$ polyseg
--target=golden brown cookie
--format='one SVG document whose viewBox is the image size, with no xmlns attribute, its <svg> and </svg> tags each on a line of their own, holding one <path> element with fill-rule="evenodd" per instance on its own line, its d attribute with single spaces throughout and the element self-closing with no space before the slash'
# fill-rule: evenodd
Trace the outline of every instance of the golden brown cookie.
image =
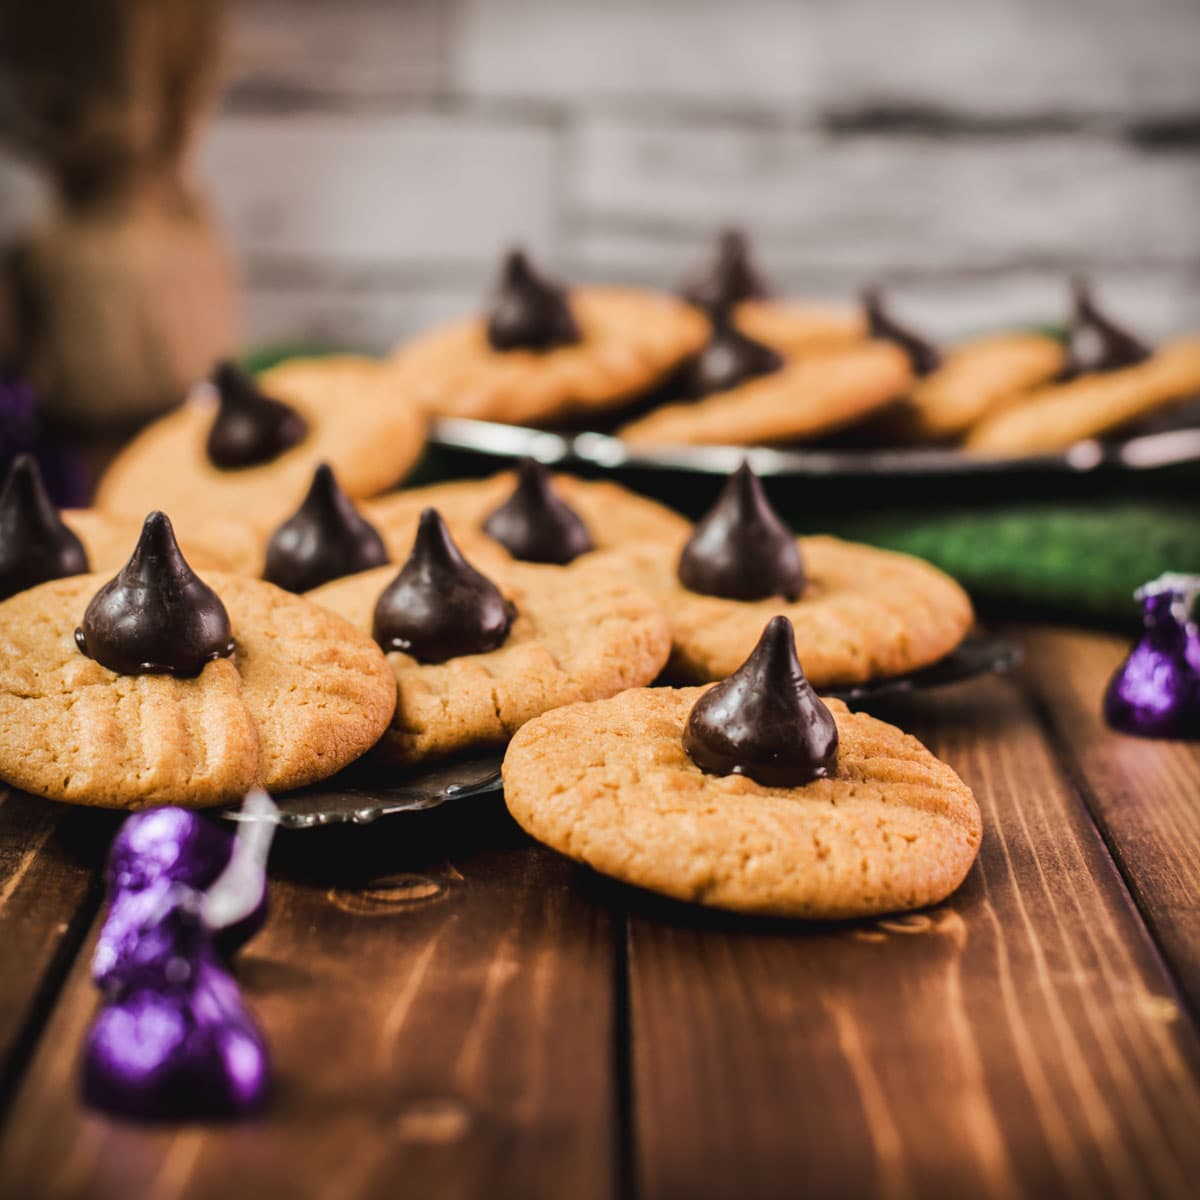
<svg viewBox="0 0 1200 1200">
<path fill-rule="evenodd" d="M 383 536 L 394 559 L 399 561 L 411 547 L 418 517 L 425 507 L 435 507 L 447 522 L 465 551 L 473 538 L 482 537 L 482 522 L 511 495 L 516 483 L 515 472 L 505 471 L 485 479 L 458 481 L 405 490 L 359 505 L 363 514 Z M 584 521 L 598 550 L 622 546 L 637 541 L 678 541 L 689 529 L 687 520 L 670 509 L 612 482 L 581 479 L 558 473 L 551 478 L 554 490 Z"/>
<path fill-rule="evenodd" d="M 973 428 L 965 441 L 968 450 L 982 454 L 1007 455 L 1047 453 L 1065 449 L 1081 440 L 1101 436 L 1200 391 L 1200 339 L 1179 339 L 1164 345 L 1144 362 L 1113 371 L 1084 374 L 1070 381 L 1034 390 Z"/>
<path fill-rule="evenodd" d="M 731 674 L 752 650 L 767 620 L 778 613 L 788 616 L 795 626 L 797 651 L 811 684 L 819 689 L 904 674 L 937 661 L 956 648 L 973 624 L 970 599 L 955 581 L 925 561 L 906 555 L 824 536 L 798 538 L 807 580 L 802 597 L 791 603 L 779 597 L 755 601 L 732 600 L 689 591 L 678 581 L 676 570 L 682 541 L 667 553 L 662 546 L 630 546 L 620 553 L 633 567 L 635 576 L 660 602 L 671 623 L 673 642 L 669 672 L 683 682 L 708 682 Z"/>
<path fill-rule="evenodd" d="M 854 918 L 938 903 L 960 886 L 982 841 L 980 813 L 969 788 L 911 735 L 835 701 L 826 702 L 837 723 L 839 746 L 836 776 L 793 788 L 767 787 L 742 775 L 712 775 L 701 771 L 683 750 L 682 735 L 690 711 L 705 689 L 633 689 L 609 700 L 560 708 L 528 723 L 514 738 L 503 761 L 504 795 L 511 814 L 536 839 L 608 876 L 682 900 L 744 913 L 816 919 Z"/>
<path fill-rule="evenodd" d="M 201 385 L 181 408 L 149 426 L 115 459 L 98 485 L 97 506 L 140 518 L 150 509 L 166 509 L 185 530 L 199 517 L 222 516 L 244 521 L 266 535 L 296 508 L 306 494 L 315 468 L 324 461 L 332 466 L 344 491 L 353 498 L 377 495 L 398 483 L 423 451 L 425 418 L 418 408 L 397 395 L 384 368 L 374 360 L 350 356 L 290 360 L 263 373 L 257 380 L 264 392 L 294 408 L 309 424 L 304 440 L 267 463 L 236 469 L 219 469 L 208 459 L 205 442 L 215 414 L 215 397 L 211 386 Z"/>
<path fill-rule="evenodd" d="M 947 353 L 941 365 L 927 376 L 916 381 L 900 416 L 906 435 L 920 439 L 939 440 L 954 438 L 999 408 L 1057 376 L 1063 368 L 1066 353 L 1061 342 L 1046 335 L 1030 332 L 1018 332 L 981 337 L 963 343 Z"/>
<path fill-rule="evenodd" d="M 21 593 L 0 605 L 0 778 L 34 794 L 77 804 L 130 809 L 165 803 L 201 808 L 239 798 L 253 785 L 282 791 L 322 780 L 366 752 L 387 727 L 395 706 L 395 681 L 383 655 L 372 640 L 326 610 L 265 583 L 229 574 L 209 573 L 205 581 L 218 592 L 228 612 L 237 646 L 233 657 L 210 661 L 198 677 L 187 679 L 160 674 L 118 675 L 80 652 L 73 637 L 90 599 L 110 577 L 94 574 L 53 581 Z"/>
<path fill-rule="evenodd" d="M 666 405 L 621 427 L 617 435 L 630 443 L 655 445 L 714 444 L 740 445 L 805 440 L 851 425 L 905 393 L 913 380 L 908 356 L 894 344 L 879 340 L 788 360 L 782 369 L 695 401 Z"/>
<path fill-rule="evenodd" d="M 249 526 L 237 520 L 214 517 L 198 519 L 178 530 L 181 549 L 191 565 L 198 570 L 221 570 L 238 574 L 257 575 L 262 571 L 263 539 Z M 61 515 L 65 523 L 83 542 L 92 570 L 98 572 L 115 571 L 125 563 L 138 540 L 142 524 L 140 519 L 93 509 L 62 510 Z"/>
<path fill-rule="evenodd" d="M 622 564 L 598 555 L 564 568 L 492 560 L 478 563 L 517 609 L 507 642 L 489 653 L 453 658 L 441 664 L 422 664 L 404 653 L 392 652 L 387 655 L 400 689 L 393 723 L 379 746 L 379 755 L 397 763 L 420 762 L 470 748 L 502 745 L 522 724 L 551 708 L 581 700 L 601 698 L 654 679 L 667 659 L 671 643 L 666 621 L 651 597 L 629 580 Z M 392 566 L 341 579 L 308 593 L 308 597 L 346 618 L 358 629 L 370 630 L 375 602 L 397 573 Z"/>
<path fill-rule="evenodd" d="M 581 336 L 578 342 L 546 350 L 495 350 L 490 346 L 483 318 L 464 320 L 436 330 L 397 348 L 391 359 L 396 389 L 409 395 L 434 414 L 518 424 L 549 422 L 620 406 L 654 386 L 705 340 L 708 324 L 701 314 L 670 296 L 633 288 L 587 287 L 572 290 L 568 300 Z"/>
<path fill-rule="evenodd" d="M 780 299 L 743 300 L 734 310 L 736 325 L 748 336 L 790 357 L 797 357 L 814 352 L 842 348 L 862 341 L 867 337 L 866 321 L 861 309 L 820 303 Z"/>
</svg>

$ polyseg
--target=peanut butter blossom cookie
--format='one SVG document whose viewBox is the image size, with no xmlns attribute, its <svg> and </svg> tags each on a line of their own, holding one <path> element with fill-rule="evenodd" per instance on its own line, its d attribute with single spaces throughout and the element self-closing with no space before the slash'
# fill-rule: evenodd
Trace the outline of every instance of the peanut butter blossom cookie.
<svg viewBox="0 0 1200 1200">
<path fill-rule="evenodd" d="M 972 339 L 944 351 L 923 336 L 892 318 L 879 289 L 870 289 L 864 294 L 863 307 L 871 336 L 893 341 L 908 353 L 914 374 L 914 385 L 889 425 L 906 440 L 943 440 L 960 436 L 971 426 L 1014 397 L 1053 378 L 1063 367 L 1064 351 L 1057 339 L 1034 332 L 1009 332 Z"/>
<path fill-rule="evenodd" d="M 1200 337 L 1175 340 L 1154 349 L 1101 312 L 1085 285 L 1077 285 L 1065 366 L 1057 380 L 1028 392 L 975 426 L 965 441 L 969 450 L 999 455 L 1057 452 L 1083 439 L 1122 434 L 1146 419 L 1194 399 L 1200 391 Z"/>
<path fill-rule="evenodd" d="M 745 234 L 734 228 L 721 232 L 714 257 L 685 282 L 680 293 L 684 299 L 708 312 L 730 308 L 737 327 L 752 339 L 794 358 L 815 350 L 837 348 L 862 340 L 867 334 L 864 314 L 850 307 L 779 298 L 755 261 Z"/>
<path fill-rule="evenodd" d="M 729 675 L 750 651 L 765 622 L 773 615 L 786 615 L 794 626 L 798 652 L 815 687 L 824 688 L 902 674 L 935 662 L 953 650 L 969 630 L 974 618 L 968 596 L 953 580 L 929 564 L 909 556 L 823 536 L 795 538 L 772 509 L 758 480 L 745 464 L 728 481 L 717 502 L 673 556 L 660 546 L 632 545 L 622 552 L 638 578 L 659 600 L 671 623 L 673 643 L 669 672 L 685 682 L 708 682 Z"/>
<path fill-rule="evenodd" d="M 170 510 L 185 529 L 198 517 L 218 515 L 246 521 L 265 535 L 300 505 L 318 465 L 327 461 L 337 472 L 341 487 L 354 498 L 379 494 L 400 481 L 423 449 L 425 418 L 413 404 L 398 397 L 383 366 L 367 358 L 339 356 L 289 361 L 253 379 L 228 362 L 217 367 L 208 383 L 198 388 L 181 408 L 151 425 L 118 456 L 101 481 L 96 502 L 103 509 L 140 516 L 152 506 Z"/>
<path fill-rule="evenodd" d="M 490 313 L 433 331 L 395 350 L 392 359 L 397 386 L 435 414 L 512 423 L 551 422 L 621 406 L 654 387 L 705 340 L 706 323 L 702 315 L 672 297 L 634 288 L 592 287 L 566 289 L 542 276 L 519 250 L 507 256 Z"/>
<path fill-rule="evenodd" d="M 817 698 L 795 655 L 796 638 L 785 616 L 771 619 L 748 659 L 729 678 L 709 689 L 632 689 L 608 700 L 562 707 L 528 723 L 514 736 L 503 765 L 505 800 L 512 815 L 534 838 L 606 875 L 674 898 L 748 914 L 818 919 L 863 917 L 938 903 L 962 884 L 981 843 L 981 815 L 968 786 L 914 738 L 874 718 Z"/>
<path fill-rule="evenodd" d="M 323 779 L 363 754 L 386 729 L 395 706 L 395 682 L 386 660 L 371 639 L 326 610 L 261 581 L 216 572 L 201 581 L 181 554 L 168 519 L 158 511 L 148 516 L 133 555 L 115 578 L 91 574 L 55 580 L 21 592 L 0 605 L 0 778 L 30 792 L 73 803 L 122 809 L 170 802 L 198 808 L 239 798 L 253 785 L 283 791 Z"/>
<path fill-rule="evenodd" d="M 520 561 L 564 564 L 592 551 L 616 548 L 638 541 L 676 541 L 687 533 L 688 521 L 670 509 L 612 482 L 586 480 L 551 473 L 541 464 L 525 459 L 515 472 L 503 472 L 487 479 L 462 481 L 403 491 L 364 504 L 364 512 L 390 543 L 403 539 L 410 545 L 421 510 L 435 507 L 457 537 L 483 534 Z"/>
<path fill-rule="evenodd" d="M 557 705 L 598 698 L 650 682 L 666 662 L 671 636 L 655 602 L 627 578 L 621 564 L 596 556 L 562 567 L 514 562 L 499 554 L 486 561 L 487 575 L 465 559 L 436 509 L 423 512 L 412 552 L 398 572 L 392 567 L 378 568 L 325 585 L 308 596 L 368 632 L 386 652 L 400 692 L 392 724 L 379 747 L 380 756 L 395 762 L 419 762 L 476 747 L 502 745 L 524 722 Z"/>
<path fill-rule="evenodd" d="M 726 306 L 713 309 L 710 339 L 678 372 L 677 387 L 684 400 L 662 406 L 620 427 L 619 436 L 630 443 L 659 445 L 768 443 L 806 439 L 843 428 L 884 407 L 908 390 L 913 375 L 907 353 L 889 340 L 877 339 L 791 358 L 746 334 L 733 319 L 732 310 Z"/>
</svg>

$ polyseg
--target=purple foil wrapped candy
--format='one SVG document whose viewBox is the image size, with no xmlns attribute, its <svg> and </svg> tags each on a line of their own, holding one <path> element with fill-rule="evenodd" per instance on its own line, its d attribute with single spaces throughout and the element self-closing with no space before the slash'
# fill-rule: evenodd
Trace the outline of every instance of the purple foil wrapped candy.
<svg viewBox="0 0 1200 1200">
<path fill-rule="evenodd" d="M 1138 736 L 1200 740 L 1200 632 L 1190 616 L 1200 588 L 1200 576 L 1168 573 L 1143 586 L 1135 595 L 1143 606 L 1144 632 L 1108 685 L 1104 699 L 1104 713 L 1110 727 Z"/>
<path fill-rule="evenodd" d="M 219 953 L 219 938 L 239 943 L 261 925 L 266 905 L 266 863 L 278 812 L 267 793 L 257 790 L 247 796 L 240 815 L 243 822 L 236 839 L 188 811 L 171 807 L 140 814 L 127 820 L 111 849 L 107 871 L 111 904 L 93 961 L 93 976 L 107 997 L 88 1034 L 83 1057 L 83 1089 L 86 1100 L 99 1109 L 145 1119 L 168 1120 L 239 1116 L 261 1107 L 269 1090 L 270 1071 L 266 1045 Z"/>
<path fill-rule="evenodd" d="M 110 906 L 93 958 L 93 979 L 100 986 L 135 939 L 144 920 L 160 900 L 165 888 L 174 881 L 201 892 L 217 891 L 216 909 L 205 914 L 216 950 L 229 957 L 261 929 L 267 914 L 266 859 L 274 827 L 274 806 L 265 792 L 255 791 L 247 799 L 238 838 L 196 812 L 175 807 L 152 809 L 127 818 L 110 849 L 106 873 Z"/>
<path fill-rule="evenodd" d="M 59 507 L 81 507 L 87 503 L 90 490 L 88 473 L 79 455 L 66 447 L 52 442 L 43 436 L 38 411 L 38 400 L 33 388 L 19 376 L 0 370 L 0 479 L 6 474 L 14 459 L 22 453 L 31 453 L 37 458 L 48 493 Z"/>
<path fill-rule="evenodd" d="M 204 890 L 218 877 L 233 853 L 233 833 L 194 811 L 175 807 L 165 807 L 136 813 L 125 820 L 111 847 L 106 868 L 106 879 L 110 895 L 126 891 L 138 891 L 163 878 L 183 883 L 197 890 Z"/>
<path fill-rule="evenodd" d="M 244 1115 L 261 1107 L 269 1093 L 269 1058 L 264 1038 L 242 1001 L 236 984 L 215 954 L 204 918 L 202 895 L 181 883 L 161 883 L 154 888 L 158 903 L 146 914 L 128 953 L 109 973 L 105 985 L 110 998 L 93 1021 L 83 1053 L 83 1093 L 88 1103 L 103 1110 L 143 1119 L 176 1120 Z"/>
</svg>

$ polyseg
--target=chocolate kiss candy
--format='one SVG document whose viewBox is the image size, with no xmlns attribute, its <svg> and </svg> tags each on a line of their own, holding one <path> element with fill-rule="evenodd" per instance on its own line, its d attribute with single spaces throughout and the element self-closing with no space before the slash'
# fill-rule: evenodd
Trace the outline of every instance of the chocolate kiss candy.
<svg viewBox="0 0 1200 1200">
<path fill-rule="evenodd" d="M 751 379 L 778 371 L 785 362 L 777 352 L 747 336 L 735 327 L 729 306 L 723 305 L 711 311 L 712 330 L 708 342 L 684 364 L 678 377 L 681 392 L 694 399 L 716 392 L 729 390 Z"/>
<path fill-rule="evenodd" d="M 941 353 L 933 343 L 893 320 L 885 308 L 880 290 L 872 287 L 863 293 L 862 304 L 867 317 L 869 337 L 892 341 L 903 350 L 909 358 L 914 373 L 919 377 L 927 376 L 940 366 L 942 359 Z"/>
<path fill-rule="evenodd" d="M 519 561 L 565 565 L 595 547 L 586 523 L 557 495 L 545 466 L 527 457 L 518 464 L 518 482 L 510 498 L 487 517 L 483 525 L 484 532 L 499 542 Z"/>
<path fill-rule="evenodd" d="M 29 455 L 21 455 L 13 463 L 6 483 L 0 494 L 0 600 L 49 580 L 85 573 L 90 569 L 87 556 L 81 541 L 64 523 L 46 493 L 36 461 Z"/>
<path fill-rule="evenodd" d="M 753 260 L 746 235 L 739 229 L 725 229 L 719 236 L 715 260 L 682 287 L 680 294 L 684 299 L 697 306 L 709 309 L 735 305 L 743 300 L 768 298 L 773 291 Z"/>
<path fill-rule="evenodd" d="M 501 351 L 517 349 L 545 350 L 579 342 L 580 334 L 567 300 L 565 289 L 543 278 L 532 266 L 522 250 L 513 250 L 505 258 L 498 287 L 487 325 L 487 337 L 492 348 Z"/>
<path fill-rule="evenodd" d="M 1088 285 L 1080 279 L 1072 283 L 1074 306 L 1068 334 L 1067 359 L 1060 376 L 1061 380 L 1068 380 L 1085 373 L 1114 371 L 1139 364 L 1150 357 L 1152 348 L 1103 314 L 1096 306 Z"/>
<path fill-rule="evenodd" d="M 222 362 L 214 369 L 211 381 L 218 395 L 219 404 L 217 413 L 209 432 L 206 445 L 207 456 L 213 465 L 224 470 L 244 468 L 271 461 L 304 439 L 308 430 L 307 423 L 301 415 L 289 406 L 262 393 L 252 378 L 231 362 Z"/>
<path fill-rule="evenodd" d="M 148 515 L 132 556 L 117 576 L 95 593 L 74 636 L 80 652 L 119 674 L 167 674 L 185 677 L 197 676 L 211 659 L 231 656 L 235 648 L 227 611 L 216 593 L 194 574 L 179 550 L 169 518 L 160 511 Z"/>
<path fill-rule="evenodd" d="M 706 692 L 690 712 L 683 736 L 683 748 L 699 767 L 710 774 L 742 774 L 770 787 L 796 787 L 835 774 L 837 765 L 838 733 L 834 718 L 807 681 L 797 658 L 792 624 L 785 616 L 777 616 L 768 623 L 751 656 L 732 675 Z"/>
<path fill-rule="evenodd" d="M 1110 726 L 1123 732 L 1148 737 L 1200 740 L 1200 631 L 1190 618 L 1191 607 L 1200 591 L 1200 576 L 1167 574 L 1139 589 L 1136 595 L 1143 606 L 1144 632 L 1110 681 L 1104 697 L 1104 714 Z"/>
<path fill-rule="evenodd" d="M 793 601 L 801 595 L 805 582 L 803 562 L 795 539 L 769 504 L 761 485 L 745 461 L 727 482 L 713 508 L 698 522 L 682 552 L 677 571 L 678 578 L 689 591 L 732 599 L 752 601 L 779 595 Z"/>
<path fill-rule="evenodd" d="M 330 467 L 323 463 L 316 470 L 309 490 L 299 509 L 277 529 L 268 543 L 264 576 L 267 581 L 294 593 L 306 592 L 328 581 L 385 564 L 389 561 L 384 542 L 373 526 L 362 517 L 339 486 Z"/>
<path fill-rule="evenodd" d="M 439 513 L 430 507 L 422 512 L 412 553 L 394 580 L 381 594 L 374 610 L 373 637 L 385 651 L 401 651 L 424 663 L 439 663 L 455 657 L 489 652 L 506 640 L 516 611 L 493 583 L 466 561 L 451 537 Z"/>
</svg>

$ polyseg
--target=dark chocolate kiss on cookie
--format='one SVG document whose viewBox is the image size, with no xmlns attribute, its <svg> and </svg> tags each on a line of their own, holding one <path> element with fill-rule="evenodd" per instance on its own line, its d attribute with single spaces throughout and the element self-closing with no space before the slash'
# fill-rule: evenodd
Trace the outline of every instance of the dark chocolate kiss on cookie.
<svg viewBox="0 0 1200 1200">
<path fill-rule="evenodd" d="M 577 513 L 557 494 L 547 468 L 536 460 L 525 458 L 518 465 L 518 480 L 512 495 L 485 519 L 483 531 L 502 544 L 516 559 L 529 562 L 565 565 L 595 547 L 587 526 Z"/>
<path fill-rule="evenodd" d="M 895 321 L 886 309 L 881 291 L 877 288 L 869 288 L 862 294 L 862 305 L 867 319 L 869 337 L 890 341 L 901 348 L 909 358 L 914 373 L 919 377 L 927 376 L 940 366 L 942 359 L 941 352 L 934 344 L 911 329 Z"/>
<path fill-rule="evenodd" d="M 215 591 L 196 576 L 180 552 L 169 517 L 157 511 L 148 515 L 131 558 L 115 578 L 101 588 L 90 601 L 74 637 L 81 652 L 111 670 L 124 675 L 159 674 L 196 677 L 210 660 L 231 656 L 235 648 L 228 613 Z"/>
<path fill-rule="evenodd" d="M 1072 283 L 1073 309 L 1067 337 L 1067 359 L 1059 379 L 1069 380 L 1086 373 L 1115 371 L 1136 365 L 1151 357 L 1151 347 L 1107 316 L 1097 307 L 1088 284 L 1080 279 Z"/>
<path fill-rule="evenodd" d="M 694 592 L 750 602 L 778 595 L 790 601 L 799 598 L 805 585 L 803 561 L 795 539 L 771 506 L 757 478 L 745 461 L 727 482 L 714 506 L 696 525 L 680 557 L 677 573 L 682 585 Z"/>
<path fill-rule="evenodd" d="M 323 463 L 315 471 L 309 491 L 297 511 L 276 529 L 267 546 L 264 579 L 293 593 L 305 592 L 331 580 L 386 564 L 389 560 L 384 542 L 374 527 L 360 515 L 338 484 L 331 468 Z"/>
<path fill-rule="evenodd" d="M 207 438 L 206 451 L 211 464 L 223 470 L 240 469 L 269 462 L 303 440 L 308 432 L 307 423 L 301 415 L 289 406 L 262 393 L 253 379 L 232 362 L 221 362 L 213 371 L 211 381 L 218 395 L 218 409 Z"/>
<path fill-rule="evenodd" d="M 709 339 L 703 347 L 683 364 L 678 377 L 680 390 L 688 397 L 697 398 L 710 394 L 729 390 L 752 379 L 772 373 L 782 368 L 784 360 L 776 351 L 742 333 L 734 324 L 730 307 L 722 304 L 712 310 L 710 316 L 712 326 Z"/>
<path fill-rule="evenodd" d="M 679 292 L 682 298 L 697 306 L 710 309 L 725 305 L 732 306 L 746 300 L 768 298 L 772 293 L 772 289 L 754 261 L 745 232 L 737 229 L 725 229 L 719 236 L 715 258 L 685 284 Z"/>
<path fill-rule="evenodd" d="M 424 663 L 439 663 L 455 657 L 485 653 L 495 649 L 505 642 L 515 615 L 515 607 L 505 599 L 495 584 L 466 561 L 451 537 L 439 513 L 430 507 L 422 512 L 412 552 L 398 575 L 379 597 L 374 611 L 373 637 L 385 651 L 401 651 Z"/>
<path fill-rule="evenodd" d="M 703 694 L 692 709 L 683 734 L 683 749 L 704 772 L 721 775 L 742 774 L 770 787 L 797 787 L 837 773 L 838 730 L 833 717 L 806 680 L 796 653 L 792 623 L 785 616 L 777 616 L 768 623 L 751 656 L 732 675 Z"/>
<path fill-rule="evenodd" d="M 77 536 L 66 526 L 46 492 L 36 460 L 28 455 L 20 455 L 13 463 L 0 496 L 0 600 L 47 581 L 88 572 L 89 565 L 85 549 Z"/>
<path fill-rule="evenodd" d="M 487 324 L 487 337 L 492 348 L 499 351 L 522 349 L 542 351 L 579 342 L 580 335 L 563 287 L 546 279 L 536 271 L 522 250 L 513 250 L 506 256 Z"/>
</svg>

